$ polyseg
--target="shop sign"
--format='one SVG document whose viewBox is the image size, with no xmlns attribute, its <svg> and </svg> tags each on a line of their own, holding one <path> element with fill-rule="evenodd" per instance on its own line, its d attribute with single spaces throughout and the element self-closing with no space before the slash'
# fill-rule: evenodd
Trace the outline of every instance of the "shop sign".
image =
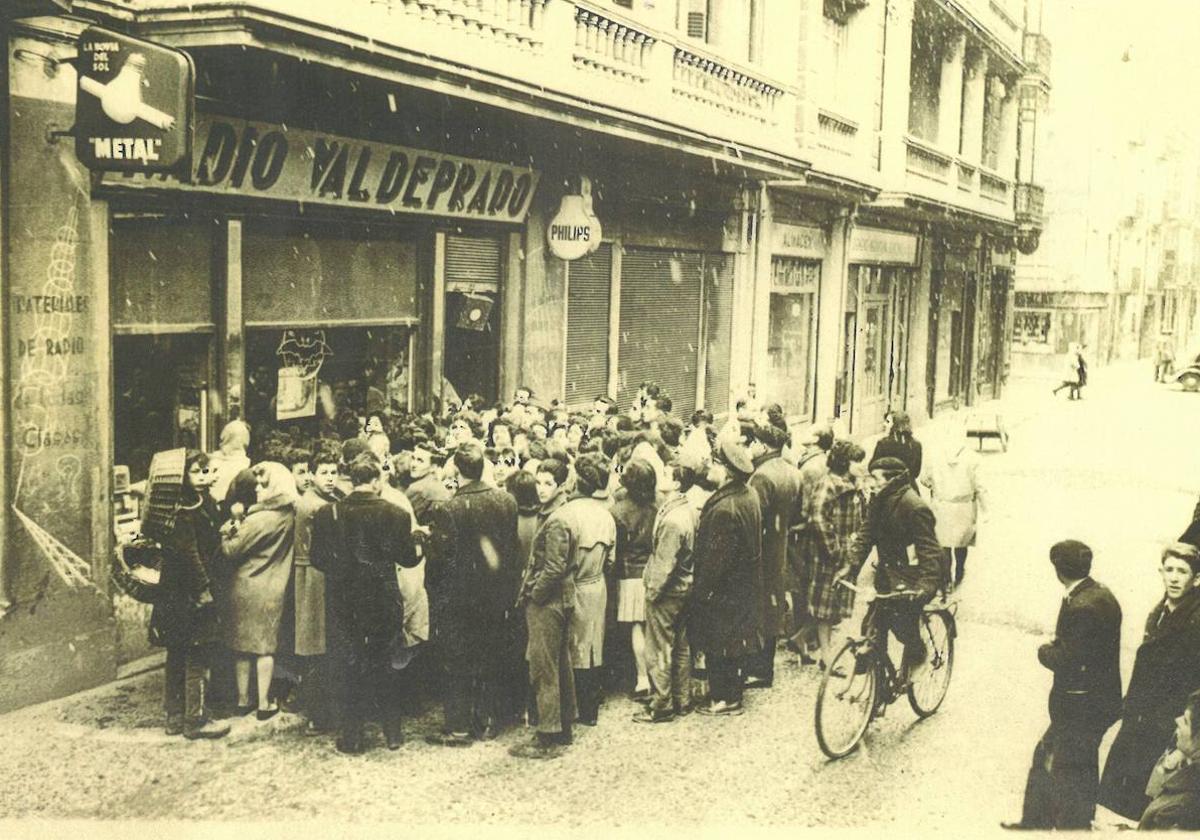
<svg viewBox="0 0 1200 840">
<path fill-rule="evenodd" d="M 198 147 L 189 184 L 150 178 L 105 179 L 105 184 L 173 188 L 239 196 L 250 196 L 351 207 L 383 209 L 393 213 L 421 214 L 506 222 L 523 222 L 539 178 L 535 170 L 425 150 L 364 141 L 313 131 L 202 114 L 198 122 Z"/>
<path fill-rule="evenodd" d="M 74 129 L 76 156 L 89 170 L 140 173 L 186 170 L 191 151 L 194 71 L 188 54 L 92 26 L 79 36 L 78 83 Z"/>
<path fill-rule="evenodd" d="M 772 253 L 778 255 L 823 260 L 828 251 L 828 238 L 824 230 L 815 226 L 775 223 L 773 237 L 774 241 Z"/>
<path fill-rule="evenodd" d="M 863 227 L 853 227 L 850 236 L 848 263 L 887 263 L 913 265 L 917 263 L 918 239 L 914 234 Z"/>
<path fill-rule="evenodd" d="M 598 250 L 602 239 L 602 227 L 599 220 L 594 214 L 590 180 L 585 176 L 580 178 L 581 184 L 579 194 L 564 195 L 557 212 L 547 227 L 547 241 L 552 255 L 564 260 L 573 260 Z"/>
</svg>

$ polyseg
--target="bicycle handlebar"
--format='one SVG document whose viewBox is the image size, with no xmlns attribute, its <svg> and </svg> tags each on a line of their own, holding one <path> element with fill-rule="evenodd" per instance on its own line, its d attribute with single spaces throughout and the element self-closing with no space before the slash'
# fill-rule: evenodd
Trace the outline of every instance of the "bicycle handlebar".
<svg viewBox="0 0 1200 840">
<path fill-rule="evenodd" d="M 866 596 L 872 600 L 883 601 L 888 601 L 915 600 L 920 596 L 920 592 L 904 590 L 881 593 L 872 588 L 860 587 L 843 578 L 838 581 L 838 583 L 862 595 Z"/>
</svg>

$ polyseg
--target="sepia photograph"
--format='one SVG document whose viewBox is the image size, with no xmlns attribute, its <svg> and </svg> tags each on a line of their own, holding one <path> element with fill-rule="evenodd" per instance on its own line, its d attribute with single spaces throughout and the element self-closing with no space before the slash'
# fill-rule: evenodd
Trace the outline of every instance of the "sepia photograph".
<svg viewBox="0 0 1200 840">
<path fill-rule="evenodd" d="M 457 837 L 1014 836 L 1014 832 L 1200 830 L 1200 285 L 1200 3 L 1195 0 L 0 0 L 0 835 L 7 837 Z"/>
</svg>

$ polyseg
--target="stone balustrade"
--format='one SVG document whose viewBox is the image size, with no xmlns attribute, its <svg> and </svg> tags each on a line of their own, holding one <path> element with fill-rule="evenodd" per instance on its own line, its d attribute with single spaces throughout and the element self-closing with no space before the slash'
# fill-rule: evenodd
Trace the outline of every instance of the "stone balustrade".
<svg viewBox="0 0 1200 840">
<path fill-rule="evenodd" d="M 618 21 L 582 5 L 577 5 L 575 12 L 575 44 L 572 58 L 577 67 L 610 75 L 619 79 L 645 84 L 650 80 L 651 54 L 658 42 L 655 37 L 630 25 Z"/>
<path fill-rule="evenodd" d="M 537 47 L 545 41 L 544 25 L 546 0 L 382 0 L 390 9 L 404 12 L 410 16 L 445 26 L 449 29 L 483 36 L 492 40 L 522 47 Z"/>
<path fill-rule="evenodd" d="M 817 141 L 821 148 L 848 157 L 856 154 L 858 150 L 858 143 L 859 127 L 855 122 L 823 109 L 818 111 L 818 137 Z"/>
<path fill-rule="evenodd" d="M 673 93 L 686 100 L 702 103 L 729 115 L 771 126 L 778 125 L 776 105 L 783 95 L 782 89 L 713 58 L 683 47 L 676 47 L 674 52 L 673 73 Z"/>
</svg>

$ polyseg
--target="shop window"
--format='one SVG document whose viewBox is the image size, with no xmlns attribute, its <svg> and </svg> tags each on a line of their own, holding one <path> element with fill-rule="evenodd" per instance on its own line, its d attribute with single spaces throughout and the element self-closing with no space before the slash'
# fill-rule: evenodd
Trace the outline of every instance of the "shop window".
<svg viewBox="0 0 1200 840">
<path fill-rule="evenodd" d="M 343 425 L 375 413 L 393 417 L 411 411 L 414 329 L 407 326 L 368 326 L 360 327 L 253 329 L 246 332 L 246 382 L 245 413 L 256 442 L 273 429 L 295 430 L 308 437 L 320 435 L 345 436 Z"/>
<path fill-rule="evenodd" d="M 781 402 L 788 417 L 810 418 L 812 414 L 812 360 L 816 306 L 816 292 L 819 285 L 820 262 L 777 257 L 772 260 L 772 291 L 770 299 L 768 334 L 768 381 L 762 384 L 760 391 L 769 400 Z"/>
<path fill-rule="evenodd" d="M 1050 339 L 1051 313 L 1047 311 L 1026 311 L 1016 310 L 1013 315 L 1013 335 L 1014 343 L 1025 345 L 1029 344 L 1048 345 Z"/>
<path fill-rule="evenodd" d="M 160 334 L 156 335 L 117 335 L 113 341 L 114 458 L 117 465 L 127 467 L 132 483 L 146 480 L 151 457 L 158 451 L 180 447 L 210 449 L 208 389 L 211 366 L 210 355 L 211 335 Z"/>
<path fill-rule="evenodd" d="M 148 332 L 178 332 L 199 328 L 212 328 L 212 269 L 215 223 L 179 218 L 118 217 L 113 220 L 110 240 L 111 320 L 118 330 Z"/>
</svg>

